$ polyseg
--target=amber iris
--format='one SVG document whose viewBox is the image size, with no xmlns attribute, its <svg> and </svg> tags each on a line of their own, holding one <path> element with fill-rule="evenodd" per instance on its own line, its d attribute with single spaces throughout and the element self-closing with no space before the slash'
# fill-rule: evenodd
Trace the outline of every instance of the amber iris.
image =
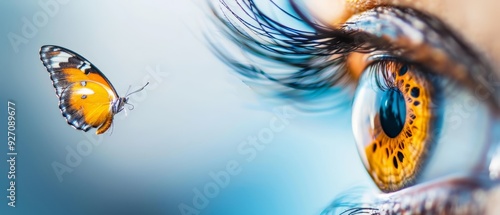
<svg viewBox="0 0 500 215">
<path fill-rule="evenodd" d="M 368 172 L 382 191 L 387 192 L 399 190 L 412 184 L 418 175 L 431 143 L 429 134 L 434 123 L 434 115 L 432 105 L 433 86 L 422 74 L 415 71 L 411 67 L 394 62 L 387 62 L 376 70 L 382 74 L 384 87 L 379 88 L 378 99 L 378 108 L 374 114 L 373 123 L 368 132 L 369 140 L 363 144 L 365 160 Z"/>
</svg>

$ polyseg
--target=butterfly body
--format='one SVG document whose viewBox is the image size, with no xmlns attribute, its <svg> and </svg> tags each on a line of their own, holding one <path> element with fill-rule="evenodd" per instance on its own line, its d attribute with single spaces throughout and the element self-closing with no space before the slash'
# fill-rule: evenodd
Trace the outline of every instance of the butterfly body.
<svg viewBox="0 0 500 215">
<path fill-rule="evenodd" d="M 79 130 L 87 131 L 91 128 L 97 128 L 96 134 L 101 134 L 108 130 L 112 123 L 114 115 L 123 110 L 125 103 L 126 105 L 129 97 L 119 97 L 109 80 L 93 65 L 86 59 L 74 52 L 59 46 L 52 46 L 48 45 L 41 48 L 40 53 L 40 57 L 44 65 L 49 73 L 59 101 L 59 107 L 68 124 Z"/>
</svg>

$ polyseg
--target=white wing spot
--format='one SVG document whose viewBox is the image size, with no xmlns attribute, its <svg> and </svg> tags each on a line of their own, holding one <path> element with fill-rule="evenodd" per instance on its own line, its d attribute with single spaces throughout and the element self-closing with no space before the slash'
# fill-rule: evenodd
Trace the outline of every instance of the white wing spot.
<svg viewBox="0 0 500 215">
<path fill-rule="evenodd" d="M 78 89 L 75 93 L 77 94 L 86 95 L 90 95 L 94 94 L 94 91 L 88 88 L 80 88 L 82 89 Z"/>
</svg>

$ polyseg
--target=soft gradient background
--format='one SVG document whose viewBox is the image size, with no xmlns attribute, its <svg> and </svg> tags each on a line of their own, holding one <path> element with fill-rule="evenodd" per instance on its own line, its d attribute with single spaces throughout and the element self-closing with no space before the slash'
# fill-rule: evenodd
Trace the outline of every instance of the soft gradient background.
<svg viewBox="0 0 500 215">
<path fill-rule="evenodd" d="M 73 214 L 181 214 L 177 206 L 182 203 L 192 205 L 193 189 L 202 189 L 211 179 L 208 172 L 224 170 L 227 161 L 236 160 L 241 164 L 241 172 L 230 181 L 200 214 L 227 215 L 285 214 L 310 215 L 320 213 L 339 192 L 358 185 L 372 186 L 358 157 L 351 132 L 349 110 L 319 113 L 306 113 L 295 110 L 296 116 L 283 132 L 277 133 L 273 141 L 250 162 L 237 152 L 237 145 L 267 126 L 274 116 L 273 109 L 289 105 L 284 103 L 270 103 L 259 97 L 224 65 L 211 54 L 201 32 L 208 30 L 208 19 L 201 0 L 186 1 L 156 0 L 127 2 L 95 0 L 89 1 L 70 0 L 67 4 L 60 4 L 59 9 L 26 44 L 20 44 L 16 53 L 7 36 L 11 32 L 21 36 L 25 18 L 32 21 L 34 15 L 44 11 L 37 1 L 4 0 L 0 4 L 0 38 L 1 92 L 0 125 L 3 135 L 0 147 L 0 197 L 0 214 Z M 48 44 L 58 45 L 74 50 L 87 58 L 106 74 L 122 96 L 129 86 L 140 87 L 147 79 L 152 83 L 146 90 L 132 97 L 131 101 L 136 107 L 125 116 L 123 112 L 116 115 L 113 131 L 96 137 L 93 130 L 87 133 L 70 128 L 61 115 L 50 79 L 38 56 L 39 47 Z M 16 208 L 7 207 L 7 170 L 7 100 L 15 101 L 17 109 L 17 179 Z M 89 138 L 102 140 L 73 172 L 63 175 L 63 181 L 59 182 L 51 166 L 53 162 L 65 163 L 68 146 L 74 149 L 78 143 Z M 167 77 L 153 78 L 150 70 L 156 70 Z"/>
</svg>

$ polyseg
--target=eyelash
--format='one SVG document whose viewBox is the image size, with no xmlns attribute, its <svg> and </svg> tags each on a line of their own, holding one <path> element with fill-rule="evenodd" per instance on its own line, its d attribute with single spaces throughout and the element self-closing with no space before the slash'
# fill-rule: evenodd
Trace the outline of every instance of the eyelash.
<svg viewBox="0 0 500 215">
<path fill-rule="evenodd" d="M 304 98 L 312 94 L 317 95 L 322 92 L 330 92 L 326 89 L 337 86 L 353 85 L 353 80 L 349 75 L 345 64 L 347 55 L 352 52 L 370 52 L 380 50 L 391 50 L 390 46 L 384 42 L 375 39 L 362 32 L 347 32 L 336 29 L 332 29 L 308 20 L 303 12 L 291 1 L 293 11 L 298 17 L 287 12 L 271 1 L 278 9 L 299 22 L 306 25 L 311 30 L 302 30 L 284 25 L 264 14 L 255 4 L 253 0 L 248 0 L 245 5 L 239 4 L 239 6 L 253 14 L 246 14 L 255 24 L 251 23 L 235 13 L 225 2 L 221 0 L 222 8 L 234 16 L 236 20 L 251 32 L 247 32 L 235 25 L 225 13 L 219 13 L 213 4 L 212 11 L 217 17 L 220 29 L 226 29 L 223 34 L 239 47 L 243 47 L 250 56 L 286 67 L 293 72 L 286 74 L 275 74 L 267 72 L 251 64 L 244 64 L 239 60 L 233 58 L 231 53 L 211 42 L 211 48 L 221 60 L 252 82 L 267 81 L 287 87 L 279 94 L 286 97 L 299 98 Z"/>
<path fill-rule="evenodd" d="M 210 36 L 206 35 L 213 51 L 221 60 L 247 79 L 248 83 L 270 84 L 275 86 L 274 92 L 279 96 L 296 100 L 309 102 L 312 97 L 316 98 L 334 95 L 336 103 L 347 102 L 345 98 L 349 98 L 349 93 L 356 83 L 355 79 L 347 72 L 346 61 L 349 53 L 369 53 L 380 51 L 395 56 L 404 62 L 409 62 L 423 68 L 436 69 L 436 73 L 442 76 L 451 76 L 450 80 L 454 80 L 469 89 L 484 92 L 490 97 L 487 101 L 493 108 L 500 112 L 500 98 L 497 98 L 499 88 L 490 83 L 498 82 L 498 77 L 491 74 L 491 66 L 474 50 L 453 33 L 451 29 L 434 17 L 409 8 L 395 7 L 387 7 L 375 8 L 371 16 L 378 13 L 387 16 L 397 16 L 400 22 L 413 23 L 424 23 L 429 25 L 421 29 L 425 41 L 441 47 L 444 52 L 452 56 L 452 60 L 445 63 L 441 62 L 435 62 L 413 52 L 405 53 L 397 45 L 389 41 L 371 34 L 373 30 L 362 25 L 371 24 L 364 22 L 357 25 L 355 20 L 347 21 L 344 25 L 333 28 L 314 21 L 308 17 L 293 0 L 288 1 L 291 7 L 290 13 L 271 0 L 271 6 L 305 28 L 301 29 L 287 25 L 268 16 L 256 4 L 253 0 L 236 1 L 239 8 L 237 12 L 223 0 L 218 0 L 221 6 L 217 7 L 213 1 L 210 6 L 218 25 L 225 37 L 230 39 L 237 48 L 245 51 L 244 57 L 248 63 L 234 57 L 235 53 L 215 43 L 216 39 L 210 40 Z M 273 73 L 257 66 L 262 61 L 287 69 L 287 73 Z M 460 71 L 454 71 L 459 62 L 465 69 L 474 73 L 465 74 Z M 379 26 L 389 32 L 393 30 L 386 26 Z M 436 35 L 441 35 L 441 39 L 435 39 Z M 240 8 L 245 13 L 238 13 Z M 387 23 L 395 20 L 386 19 Z M 343 94 L 337 97 L 333 94 Z"/>
</svg>

